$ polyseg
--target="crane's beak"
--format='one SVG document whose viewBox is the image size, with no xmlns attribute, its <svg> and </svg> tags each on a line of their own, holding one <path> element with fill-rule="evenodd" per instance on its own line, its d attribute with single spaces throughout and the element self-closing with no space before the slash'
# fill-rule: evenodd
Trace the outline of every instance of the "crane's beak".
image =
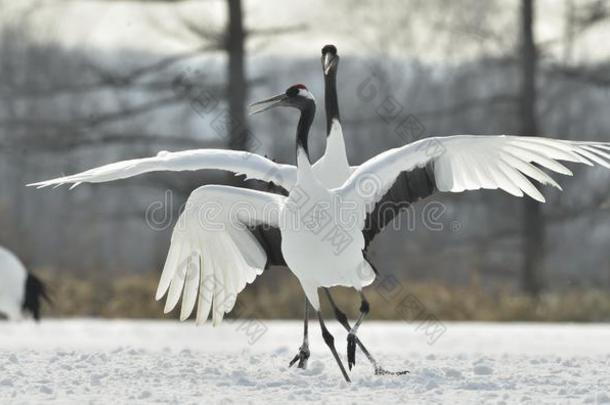
<svg viewBox="0 0 610 405">
<path fill-rule="evenodd" d="M 270 109 L 281 105 L 287 98 L 287 94 L 280 94 L 270 98 L 254 103 L 249 106 L 249 111 L 250 115 L 252 115 L 266 111 Z"/>
<path fill-rule="evenodd" d="M 324 74 L 327 76 L 331 69 L 337 65 L 338 60 L 337 56 L 330 53 L 326 53 L 323 57 L 323 66 Z"/>
</svg>

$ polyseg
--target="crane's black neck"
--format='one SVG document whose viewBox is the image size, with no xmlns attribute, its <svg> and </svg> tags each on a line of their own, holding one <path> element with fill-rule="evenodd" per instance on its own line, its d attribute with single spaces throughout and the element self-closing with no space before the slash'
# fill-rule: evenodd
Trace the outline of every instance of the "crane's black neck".
<svg viewBox="0 0 610 405">
<path fill-rule="evenodd" d="M 309 133 L 315 115 L 316 108 L 314 100 L 308 100 L 300 109 L 301 113 L 297 128 L 297 155 L 299 147 L 303 149 L 309 159 L 308 143 L 308 139 Z"/>
<path fill-rule="evenodd" d="M 336 71 L 332 71 L 324 75 L 325 93 L 325 106 L 327 129 L 327 136 L 330 135 L 330 131 L 333 119 L 340 120 L 339 112 L 338 99 L 336 83 Z"/>
</svg>

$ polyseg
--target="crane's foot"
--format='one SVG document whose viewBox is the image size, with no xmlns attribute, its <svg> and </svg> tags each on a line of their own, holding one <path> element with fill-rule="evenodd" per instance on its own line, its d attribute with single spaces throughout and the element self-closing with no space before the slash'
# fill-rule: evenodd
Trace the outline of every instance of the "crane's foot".
<svg viewBox="0 0 610 405">
<path fill-rule="evenodd" d="M 354 365 L 355 367 L 356 344 L 356 336 L 353 332 L 349 332 L 347 338 L 347 351 L 348 365 L 350 372 L 352 368 Z"/>
<path fill-rule="evenodd" d="M 299 348 L 299 351 L 295 357 L 290 361 L 289 366 L 290 367 L 291 367 L 298 361 L 297 367 L 301 369 L 306 369 L 307 367 L 307 363 L 310 356 L 310 353 L 308 345 L 304 344 Z"/>
<path fill-rule="evenodd" d="M 379 366 L 375 366 L 375 375 L 396 375 L 394 376 L 401 375 L 405 375 L 410 373 L 411 372 L 407 370 L 401 371 L 389 371 Z"/>
</svg>

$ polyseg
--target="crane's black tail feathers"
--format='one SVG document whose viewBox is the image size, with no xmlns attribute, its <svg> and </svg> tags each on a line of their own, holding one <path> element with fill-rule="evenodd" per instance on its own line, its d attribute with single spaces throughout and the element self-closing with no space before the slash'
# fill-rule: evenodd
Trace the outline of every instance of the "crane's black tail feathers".
<svg viewBox="0 0 610 405">
<path fill-rule="evenodd" d="M 40 319 L 41 302 L 43 298 L 47 303 L 52 304 L 48 294 L 46 285 L 37 277 L 30 273 L 28 273 L 25 285 L 25 295 L 24 302 L 22 306 L 22 310 L 31 312 L 32 316 L 37 321 L 41 320 Z"/>
</svg>

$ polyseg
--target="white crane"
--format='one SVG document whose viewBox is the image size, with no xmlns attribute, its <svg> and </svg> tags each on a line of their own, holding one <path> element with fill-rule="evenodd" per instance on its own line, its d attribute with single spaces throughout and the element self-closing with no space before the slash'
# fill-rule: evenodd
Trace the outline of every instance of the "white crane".
<svg viewBox="0 0 610 405">
<path fill-rule="evenodd" d="M 375 273 L 364 254 L 366 227 L 372 217 L 379 214 L 390 192 L 405 175 L 422 172 L 426 179 L 422 184 L 408 183 L 411 194 L 422 197 L 438 191 L 453 192 L 480 189 L 501 189 L 520 198 L 525 194 L 543 203 L 545 199 L 526 176 L 544 184 L 560 187 L 552 178 L 536 166 L 569 176 L 571 171 L 558 161 L 565 161 L 610 167 L 610 144 L 599 142 L 580 142 L 532 137 L 463 135 L 429 138 L 381 153 L 358 167 L 341 187 L 330 189 L 320 182 L 310 164 L 307 146 L 308 133 L 315 113 L 315 102 L 310 92 L 301 84 L 289 88 L 285 93 L 253 105 L 255 113 L 279 106 L 298 108 L 302 113 L 297 127 L 297 177 L 295 185 L 287 196 L 226 186 L 207 185 L 193 191 L 173 232 L 171 246 L 157 292 L 157 297 L 168 294 L 166 306 L 174 307 L 182 296 L 182 312 L 190 314 L 198 300 L 197 319 L 206 319 L 211 310 L 214 321 L 219 321 L 234 305 L 236 295 L 263 270 L 266 259 L 265 252 L 250 233 L 250 229 L 261 226 L 280 229 L 282 253 L 290 269 L 297 277 L 309 301 L 317 313 L 325 341 L 336 360 L 345 379 L 349 379 L 321 316 L 317 291 L 318 287 L 347 286 L 359 291 L 374 280 Z M 365 313 L 364 309 L 349 335 L 354 336 Z M 213 218 L 221 218 L 220 223 L 231 226 L 217 229 Z M 214 216 L 208 215 L 211 208 Z"/>
<path fill-rule="evenodd" d="M 49 301 L 45 286 L 42 281 L 32 274 L 28 272 L 20 260 L 10 251 L 4 247 L 0 247 L 0 314 L 4 315 L 10 320 L 20 320 L 27 314 L 32 316 L 37 322 L 40 318 L 40 312 L 42 299 Z"/>
<path fill-rule="evenodd" d="M 71 189 L 82 183 L 97 183 L 118 180 L 156 171 L 186 171 L 212 169 L 231 171 L 238 175 L 245 175 L 247 179 L 256 179 L 276 184 L 289 191 L 294 187 L 296 180 L 296 167 L 292 165 L 279 164 L 259 155 L 247 152 L 218 149 L 199 149 L 177 152 L 160 152 L 154 157 L 128 160 L 113 163 L 72 175 L 30 184 L 37 187 L 58 186 L 64 184 L 72 184 Z M 321 51 L 321 62 L 324 78 L 325 107 L 327 127 L 326 149 L 324 155 L 314 164 L 312 169 L 323 185 L 329 188 L 338 187 L 344 183 L 355 168 L 349 166 L 340 119 L 336 81 L 340 58 L 334 45 L 325 45 Z M 266 251 L 267 259 L 266 267 L 274 265 L 285 265 L 279 244 L 280 239 L 276 232 L 259 228 L 253 234 Z M 291 367 L 298 359 L 298 368 L 305 368 L 309 357 L 308 332 L 308 304 L 305 298 L 304 315 L 304 339 L 298 353 L 289 363 Z M 357 344 L 372 364 L 376 374 L 404 374 L 405 372 L 390 372 L 381 367 L 358 338 L 348 340 L 350 346 Z M 352 330 L 347 317 L 337 306 L 329 290 L 324 290 L 333 308 L 336 318 L 347 331 Z M 381 227 L 375 229 L 376 223 L 367 235 L 367 246 Z M 402 202 L 407 202 L 408 196 L 400 195 Z M 166 307 L 167 313 L 174 307 Z M 354 364 L 354 360 L 349 362 L 350 368 Z M 391 220 L 392 216 L 387 215 L 387 221 Z M 210 256 L 216 252 L 209 252 Z"/>
</svg>

